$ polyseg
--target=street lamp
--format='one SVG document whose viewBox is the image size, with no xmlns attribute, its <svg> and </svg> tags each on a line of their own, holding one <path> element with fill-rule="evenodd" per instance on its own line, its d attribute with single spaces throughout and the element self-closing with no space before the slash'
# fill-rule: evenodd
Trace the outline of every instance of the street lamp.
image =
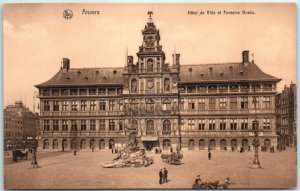
<svg viewBox="0 0 300 191">
<path fill-rule="evenodd" d="M 261 167 L 259 159 L 258 150 L 258 149 L 260 145 L 260 142 L 258 137 L 259 125 L 257 117 L 256 109 L 257 105 L 257 97 L 254 96 L 254 100 L 253 100 L 255 112 L 255 119 L 253 123 L 252 122 L 252 127 L 254 131 L 254 139 L 252 144 L 255 148 L 255 153 L 253 162 L 252 167 L 254 169 L 262 168 Z M 254 85 L 254 94 L 255 96 L 255 91 L 256 85 Z"/>
</svg>

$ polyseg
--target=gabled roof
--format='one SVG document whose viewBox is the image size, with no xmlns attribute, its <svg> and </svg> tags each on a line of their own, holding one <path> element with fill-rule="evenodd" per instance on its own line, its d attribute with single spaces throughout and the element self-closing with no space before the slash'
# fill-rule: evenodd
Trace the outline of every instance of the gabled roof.
<svg viewBox="0 0 300 191">
<path fill-rule="evenodd" d="M 123 68 L 73 68 L 75 69 L 70 69 L 67 71 L 64 69 L 62 69 L 57 73 L 49 80 L 36 86 L 38 88 L 42 87 L 57 86 L 83 86 L 96 85 L 100 84 L 102 85 L 106 84 L 110 85 L 113 84 L 122 85 L 123 83 Z"/>
<path fill-rule="evenodd" d="M 265 73 L 255 64 L 256 63 L 251 62 L 246 64 L 242 63 L 233 63 L 211 64 L 187 65 L 181 65 L 180 68 L 179 79 L 179 83 L 184 83 L 205 82 L 215 82 L 238 81 L 254 81 L 258 80 L 277 81 L 281 80 Z"/>
</svg>

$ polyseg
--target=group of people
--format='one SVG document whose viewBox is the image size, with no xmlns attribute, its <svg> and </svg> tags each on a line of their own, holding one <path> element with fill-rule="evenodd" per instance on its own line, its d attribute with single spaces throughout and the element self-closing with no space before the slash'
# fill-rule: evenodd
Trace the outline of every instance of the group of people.
<svg viewBox="0 0 300 191">
<path fill-rule="evenodd" d="M 168 171 L 165 167 L 163 170 L 162 168 L 159 172 L 159 184 L 167 183 L 168 181 Z"/>
</svg>

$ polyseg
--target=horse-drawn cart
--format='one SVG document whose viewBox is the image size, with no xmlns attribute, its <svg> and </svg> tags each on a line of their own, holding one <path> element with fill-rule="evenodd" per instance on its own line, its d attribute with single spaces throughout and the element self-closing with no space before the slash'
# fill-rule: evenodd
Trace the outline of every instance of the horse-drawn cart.
<svg viewBox="0 0 300 191">
<path fill-rule="evenodd" d="M 171 154 L 167 155 L 169 154 L 162 154 L 161 157 L 162 161 L 172 165 L 179 165 L 181 164 L 181 160 L 183 157 L 183 155 L 182 154 L 172 153 Z"/>
</svg>

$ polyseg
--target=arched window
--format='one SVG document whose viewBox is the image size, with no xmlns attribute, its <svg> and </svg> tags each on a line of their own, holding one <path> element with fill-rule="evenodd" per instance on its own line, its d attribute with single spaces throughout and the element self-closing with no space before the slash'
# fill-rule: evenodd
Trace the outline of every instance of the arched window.
<svg viewBox="0 0 300 191">
<path fill-rule="evenodd" d="M 237 148 L 237 140 L 236 139 L 232 139 L 231 142 L 231 148 L 232 150 L 236 150 Z"/>
<path fill-rule="evenodd" d="M 67 149 L 68 145 L 68 141 L 65 139 L 63 139 L 62 142 L 62 149 L 64 149 L 62 150 Z"/>
<path fill-rule="evenodd" d="M 137 81 L 138 80 L 134 79 L 132 80 L 131 81 L 131 92 L 133 93 L 137 93 L 138 91 L 138 86 Z"/>
<path fill-rule="evenodd" d="M 139 104 L 137 100 L 136 99 L 132 99 L 130 103 L 131 110 L 132 108 L 135 112 L 136 111 L 138 110 L 138 106 Z"/>
<path fill-rule="evenodd" d="M 170 92 L 170 82 L 169 78 L 165 78 L 167 79 L 164 79 L 164 91 L 168 92 L 169 90 Z"/>
<path fill-rule="evenodd" d="M 105 142 L 102 138 L 99 142 L 99 149 L 105 149 Z"/>
<path fill-rule="evenodd" d="M 163 148 L 164 150 L 168 150 L 170 148 L 171 144 L 170 140 L 169 139 L 165 139 L 164 141 L 163 139 Z"/>
<path fill-rule="evenodd" d="M 149 120 L 147 121 L 146 130 L 146 135 L 152 135 L 153 137 L 154 133 L 154 121 L 153 120 Z"/>
<path fill-rule="evenodd" d="M 190 150 L 194 150 L 195 143 L 194 139 L 190 139 L 188 142 L 188 149 Z"/>
<path fill-rule="evenodd" d="M 95 147 L 94 142 L 95 144 L 95 140 L 93 139 L 91 139 L 90 142 L 90 149 L 94 149 Z"/>
<path fill-rule="evenodd" d="M 77 149 L 77 143 L 76 139 L 72 139 L 71 142 L 71 149 Z"/>
<path fill-rule="evenodd" d="M 53 141 L 53 149 L 58 149 L 58 141 L 59 140 L 55 139 Z"/>
<path fill-rule="evenodd" d="M 44 149 L 49 149 L 49 141 L 50 140 L 46 139 L 44 141 Z"/>
<path fill-rule="evenodd" d="M 86 147 L 86 143 L 85 139 L 82 139 L 80 143 L 80 147 L 81 149 L 85 149 Z"/>
<path fill-rule="evenodd" d="M 200 139 L 199 142 L 199 150 L 204 150 L 205 148 L 205 140 L 204 139 Z"/>
<path fill-rule="evenodd" d="M 113 147 L 115 146 L 114 139 L 110 139 L 109 142 L 109 149 L 115 148 Z"/>
<path fill-rule="evenodd" d="M 149 111 L 154 111 L 155 104 L 154 100 L 150 99 L 149 98 L 146 102 L 146 110 Z"/>
<path fill-rule="evenodd" d="M 242 142 L 242 146 L 244 149 L 244 150 L 248 149 L 249 143 L 248 139 L 243 139 Z"/>
<path fill-rule="evenodd" d="M 152 58 L 149 58 L 147 61 L 147 72 L 153 72 L 154 65 L 153 64 L 154 62 Z"/>
<path fill-rule="evenodd" d="M 209 147 L 212 151 L 213 150 L 216 148 L 216 143 L 215 139 L 211 139 L 209 142 Z"/>
<path fill-rule="evenodd" d="M 227 150 L 227 143 L 225 139 L 221 139 L 220 142 L 220 148 L 221 150 L 225 150 L 225 147 Z"/>
<path fill-rule="evenodd" d="M 171 122 L 169 120 L 165 120 L 163 123 L 163 129 L 162 134 L 165 135 L 170 135 L 171 133 Z"/>
<path fill-rule="evenodd" d="M 164 99 L 163 102 L 163 110 L 168 111 L 172 110 L 171 109 L 171 103 L 170 99 Z"/>
</svg>

